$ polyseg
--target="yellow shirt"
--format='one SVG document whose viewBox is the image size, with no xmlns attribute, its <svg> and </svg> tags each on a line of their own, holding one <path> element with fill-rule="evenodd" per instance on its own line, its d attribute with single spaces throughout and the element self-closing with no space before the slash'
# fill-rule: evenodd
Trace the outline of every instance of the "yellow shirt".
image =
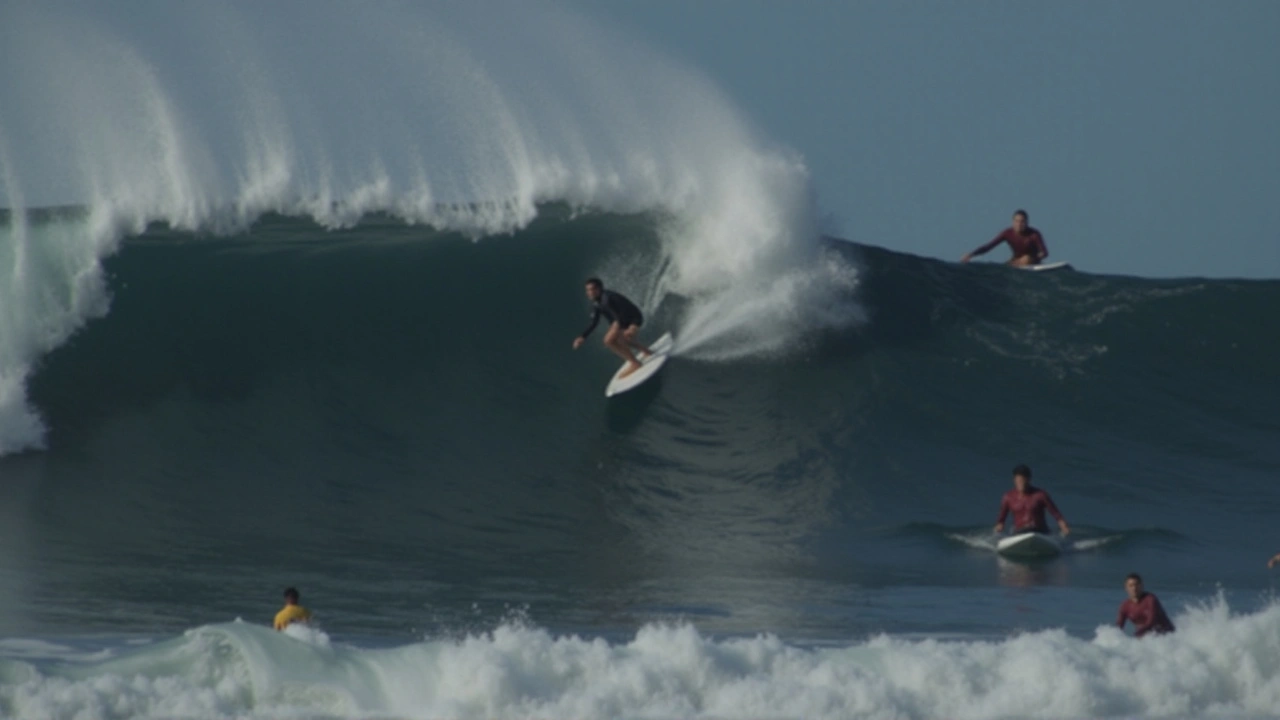
<svg viewBox="0 0 1280 720">
<path fill-rule="evenodd" d="M 275 615 L 274 626 L 276 630 L 282 630 L 290 624 L 296 622 L 307 622 L 311 617 L 311 613 L 305 607 L 298 605 L 287 605 Z"/>
</svg>

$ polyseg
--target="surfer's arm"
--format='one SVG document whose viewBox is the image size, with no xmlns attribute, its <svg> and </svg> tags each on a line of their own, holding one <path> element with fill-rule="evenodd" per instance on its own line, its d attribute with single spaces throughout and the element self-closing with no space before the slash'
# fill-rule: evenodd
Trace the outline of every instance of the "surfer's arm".
<svg viewBox="0 0 1280 720">
<path fill-rule="evenodd" d="M 1060 523 L 1065 522 L 1065 520 L 1062 514 L 1056 506 L 1048 493 L 1046 491 L 1044 494 L 1045 507 L 1052 517 Z"/>
<path fill-rule="evenodd" d="M 1043 238 L 1042 234 L 1037 232 L 1034 238 L 1034 243 L 1036 247 L 1037 257 L 1037 262 L 1042 261 L 1049 256 L 1049 252 Z"/>
<path fill-rule="evenodd" d="M 1128 603 L 1122 603 L 1118 611 L 1116 623 L 1117 627 L 1123 630 L 1127 617 L 1126 607 Z"/>
<path fill-rule="evenodd" d="M 1003 231 L 992 240 L 985 244 L 968 253 L 962 258 L 962 262 L 967 262 L 973 257 L 985 254 L 1005 240 L 1005 233 Z"/>
<path fill-rule="evenodd" d="M 998 517 L 995 527 L 996 532 L 1002 531 L 1008 514 L 1010 510 L 1007 496 L 1002 499 Z"/>
<path fill-rule="evenodd" d="M 1174 627 L 1158 598 L 1153 596 L 1152 599 L 1154 611 L 1152 615 L 1151 627 L 1166 628 L 1168 630 L 1160 630 L 1160 632 L 1173 631 Z"/>
<path fill-rule="evenodd" d="M 585 340 L 594 331 L 598 324 L 601 316 L 601 310 L 597 307 L 593 312 L 589 323 L 585 330 L 580 334 L 579 338 Z"/>
<path fill-rule="evenodd" d="M 1070 532 L 1068 524 L 1062 514 L 1058 509 L 1047 492 L 1043 495 L 1045 504 L 1045 508 L 1056 521 L 1059 527 L 1061 534 L 1065 536 Z"/>
</svg>

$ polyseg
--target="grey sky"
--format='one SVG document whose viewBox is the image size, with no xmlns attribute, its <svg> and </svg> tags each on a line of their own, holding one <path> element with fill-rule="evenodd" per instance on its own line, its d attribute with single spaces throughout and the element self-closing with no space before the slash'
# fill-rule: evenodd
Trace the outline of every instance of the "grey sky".
<svg viewBox="0 0 1280 720">
<path fill-rule="evenodd" d="M 802 152 L 811 168 L 822 206 L 844 238 L 952 260 L 998 233 L 1016 207 L 1025 207 L 1046 238 L 1053 259 L 1070 261 L 1083 270 L 1151 276 L 1183 275 L 1280 277 L 1280 2 L 1133 0 L 1122 2 L 855 2 L 724 0 L 643 3 L 626 0 L 571 0 L 584 13 L 630 33 L 703 71 L 720 84 L 769 138 Z M 986 257 L 1003 259 L 1008 252 L 1001 248 Z"/>
</svg>

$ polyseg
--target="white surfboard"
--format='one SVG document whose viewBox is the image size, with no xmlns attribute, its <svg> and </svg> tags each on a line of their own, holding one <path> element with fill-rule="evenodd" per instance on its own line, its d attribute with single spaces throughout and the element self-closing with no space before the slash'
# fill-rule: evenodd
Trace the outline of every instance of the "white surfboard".
<svg viewBox="0 0 1280 720">
<path fill-rule="evenodd" d="M 673 345 L 673 339 L 670 333 L 664 333 L 657 341 L 650 346 L 653 354 L 642 360 L 642 367 L 624 378 L 618 377 L 627 366 L 624 362 L 606 388 L 605 396 L 610 397 L 630 390 L 640 385 L 657 373 L 668 357 Z"/>
<path fill-rule="evenodd" d="M 1070 270 L 1074 268 L 1067 262 L 1063 261 L 1061 262 L 1057 262 L 1037 265 L 1025 266 L 1023 269 L 1034 271 Z"/>
<path fill-rule="evenodd" d="M 1060 554 L 1062 550 L 1061 540 L 1053 535 L 1033 532 L 1026 532 L 1001 538 L 998 542 L 996 552 L 1007 557 L 1032 558 L 1051 557 Z"/>
</svg>

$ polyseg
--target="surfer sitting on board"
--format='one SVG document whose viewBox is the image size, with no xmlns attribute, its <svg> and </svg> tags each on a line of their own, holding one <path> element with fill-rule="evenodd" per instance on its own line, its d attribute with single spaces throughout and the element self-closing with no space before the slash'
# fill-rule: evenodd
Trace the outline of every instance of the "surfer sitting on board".
<svg viewBox="0 0 1280 720">
<path fill-rule="evenodd" d="M 1014 489 L 1009 491 L 1003 496 L 998 520 L 995 526 L 995 533 L 1003 532 L 1007 516 L 1012 512 L 1015 534 L 1028 532 L 1049 533 L 1045 515 L 1046 509 L 1056 520 L 1062 535 L 1067 536 L 1070 531 L 1067 523 L 1047 492 L 1031 485 L 1031 469 L 1025 465 L 1019 465 L 1014 470 Z"/>
<path fill-rule="evenodd" d="M 1123 630 L 1126 621 L 1132 621 L 1135 627 L 1135 637 L 1141 637 L 1150 631 L 1159 634 L 1173 632 L 1175 628 L 1155 595 L 1144 590 L 1141 576 L 1136 573 L 1131 573 L 1126 578 L 1125 585 L 1129 598 L 1120 605 L 1116 625 Z"/>
<path fill-rule="evenodd" d="M 602 316 L 611 323 L 604 337 L 604 345 L 627 362 L 629 367 L 618 376 L 625 377 L 642 367 L 631 349 L 639 350 L 643 356 L 651 355 L 652 351 L 634 339 L 643 323 L 643 315 L 637 306 L 620 293 L 605 289 L 602 280 L 592 277 L 585 282 L 586 294 L 593 304 L 591 321 L 583 333 L 573 341 L 573 349 L 577 350 L 594 330 Z"/>
<path fill-rule="evenodd" d="M 1018 209 L 1013 216 L 1013 225 L 1003 231 L 992 240 L 962 257 L 961 263 L 967 263 L 975 256 L 984 254 L 1003 242 L 1007 242 L 1013 252 L 1013 256 L 1006 264 L 1019 267 L 1033 266 L 1042 262 L 1049 254 L 1041 233 L 1028 225 L 1028 216 L 1025 210 Z"/>
</svg>

